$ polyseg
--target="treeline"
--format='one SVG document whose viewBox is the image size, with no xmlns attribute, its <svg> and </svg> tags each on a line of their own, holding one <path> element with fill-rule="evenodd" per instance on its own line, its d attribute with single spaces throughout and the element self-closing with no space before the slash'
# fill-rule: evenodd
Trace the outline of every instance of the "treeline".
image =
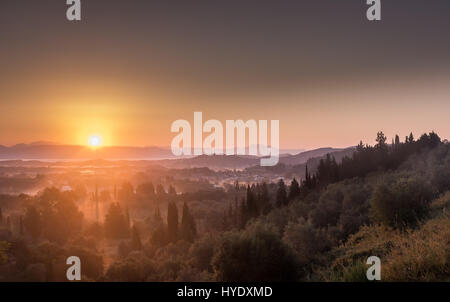
<svg viewBox="0 0 450 302">
<path fill-rule="evenodd" d="M 340 248 L 351 236 L 357 236 L 359 230 L 379 232 L 378 225 L 392 232 L 399 232 L 399 242 L 388 243 L 402 248 L 402 253 L 415 253 L 402 246 L 404 241 L 415 237 L 401 235 L 405 230 L 410 234 L 421 227 L 426 220 L 436 218 L 438 223 L 447 223 L 445 217 L 450 201 L 445 201 L 444 206 L 438 198 L 450 190 L 450 148 L 448 143 L 443 143 L 435 133 L 424 134 L 416 141 L 411 133 L 402 144 L 397 136 L 389 146 L 383 133 L 378 132 L 377 143 L 374 147 L 360 143 L 353 155 L 338 163 L 330 155 L 321 160 L 317 173 L 311 176 L 307 169 L 300 185 L 294 178 L 288 187 L 282 179 L 278 183 L 275 195 L 271 199 L 272 209 L 269 213 L 255 217 L 246 221 L 246 225 L 240 229 L 232 229 L 222 237 L 211 260 L 216 278 L 226 281 L 275 280 L 365 280 L 364 258 L 377 253 L 377 243 L 367 246 L 365 251 Z M 444 262 L 446 253 L 440 246 L 425 254 L 429 263 L 415 269 L 413 278 L 420 280 L 435 280 L 450 270 L 450 266 Z M 347 258 L 345 263 L 333 263 L 341 258 L 335 258 L 343 250 L 357 260 L 357 265 Z M 278 250 L 279 256 L 275 262 L 270 255 L 256 253 L 256 251 L 269 250 L 275 246 Z M 275 267 L 286 267 L 286 261 L 289 267 L 295 267 L 295 272 L 289 269 L 283 277 L 281 271 L 269 269 Z M 241 205 L 253 200 L 252 187 L 247 187 L 247 199 Z M 408 275 L 399 272 L 390 278 L 408 280 Z M 244 267 L 247 273 L 236 272 L 228 267 Z M 248 266 L 249 260 L 252 265 L 259 264 L 257 271 Z M 415 265 L 412 259 L 408 265 Z M 262 207 L 258 202 L 256 208 Z"/>
<path fill-rule="evenodd" d="M 437 134 L 433 132 L 427 134 L 423 134 L 416 142 L 412 133 L 406 137 L 403 144 L 397 134 L 390 145 L 387 144 L 387 139 L 383 132 L 378 132 L 376 140 L 377 144 L 375 146 L 363 145 L 362 140 L 351 157 L 344 157 L 340 163 L 336 163 L 335 159 L 329 155 L 320 161 L 312 187 L 316 186 L 323 187 L 331 183 L 350 178 L 357 177 L 365 177 L 369 172 L 380 171 L 395 170 L 411 155 L 418 152 L 434 148 L 440 144 L 441 140 Z"/>
<path fill-rule="evenodd" d="M 402 143 L 397 136 L 388 146 L 386 137 L 380 132 L 375 146 L 359 145 L 352 156 L 339 163 L 329 155 L 322 160 L 316 173 L 311 174 L 307 167 L 302 181 L 280 179 L 275 183 L 261 183 L 244 186 L 236 182 L 234 189 L 226 191 L 228 203 L 216 201 L 211 204 L 226 209 L 221 217 L 222 232 L 218 232 L 206 224 L 200 231 L 195 218 L 187 204 L 175 190 L 158 189 L 149 183 L 142 184 L 135 189 L 127 183 L 114 193 L 103 224 L 95 223 L 80 229 L 78 208 L 74 205 L 76 197 L 74 193 L 48 189 L 38 196 L 25 199 L 26 210 L 19 222 L 23 234 L 8 247 L 1 243 L 0 250 L 8 249 L 9 262 L 19 279 L 31 275 L 37 270 L 45 273 L 40 280 L 59 280 L 52 275 L 60 258 L 75 251 L 81 255 L 87 280 L 126 281 L 319 281 L 327 280 L 352 281 L 365 280 L 365 259 L 371 255 L 379 255 L 390 260 L 385 266 L 391 280 L 441 280 L 450 270 L 448 263 L 448 250 L 445 246 L 448 224 L 450 177 L 450 144 L 442 142 L 434 132 L 422 136 L 417 140 L 411 135 Z M 130 205 L 150 205 L 153 211 L 145 221 L 133 218 L 129 211 Z M 113 246 L 118 252 L 112 263 L 104 270 L 102 266 L 102 254 L 101 249 Z M 438 243 L 430 247 L 431 240 L 424 240 L 425 234 Z M 28 236 L 35 237 L 36 244 L 25 241 Z M 157 203 L 158 196 L 165 196 L 164 202 Z M 167 212 L 162 216 L 160 209 L 167 206 Z M 98 200 L 102 194 L 95 193 L 93 200 Z M 105 237 L 107 245 L 98 245 Z M 437 235 L 433 229 L 444 230 Z M 195 201 L 188 205 L 194 207 Z"/>
</svg>

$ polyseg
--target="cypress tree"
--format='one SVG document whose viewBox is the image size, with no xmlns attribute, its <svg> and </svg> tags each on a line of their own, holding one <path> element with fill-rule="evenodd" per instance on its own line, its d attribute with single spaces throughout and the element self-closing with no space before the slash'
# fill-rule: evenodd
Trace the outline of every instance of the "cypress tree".
<svg viewBox="0 0 450 302">
<path fill-rule="evenodd" d="M 254 195 L 254 191 L 248 184 L 246 195 L 246 208 L 247 218 L 250 219 L 254 217 L 256 217 L 258 212 Z"/>
<path fill-rule="evenodd" d="M 140 250 L 142 249 L 142 245 L 139 233 L 135 225 L 133 225 L 132 230 L 132 245 L 131 243 L 132 250 Z"/>
<path fill-rule="evenodd" d="M 107 237 L 116 239 L 120 238 L 124 238 L 129 236 L 129 225 L 127 224 L 127 220 L 122 211 L 120 207 L 119 203 L 111 203 L 111 204 L 105 217 L 104 227 L 105 229 L 105 234 Z"/>
<path fill-rule="evenodd" d="M 182 238 L 187 241 L 189 242 L 193 242 L 195 237 L 196 237 L 196 225 L 193 217 L 190 212 L 186 202 L 184 202 L 183 207 L 181 226 Z M 224 229 L 228 229 L 229 224 L 227 217 L 226 212 L 225 210 L 224 217 Z"/>
<path fill-rule="evenodd" d="M 295 178 L 294 178 L 291 183 L 289 191 L 288 200 L 291 201 L 298 197 L 300 193 L 300 189 L 299 184 L 296 180 Z M 310 179 L 309 182 L 310 183 L 311 183 Z"/>
<path fill-rule="evenodd" d="M 283 180 L 284 179 L 280 179 L 278 183 L 278 187 L 276 197 L 277 206 L 279 207 L 283 206 L 287 204 L 287 197 L 286 186 Z"/>
<path fill-rule="evenodd" d="M 178 234 L 178 213 L 176 205 L 174 203 L 170 202 L 168 205 L 167 221 L 168 229 L 168 233 L 169 241 L 172 242 L 176 242 Z"/>
</svg>

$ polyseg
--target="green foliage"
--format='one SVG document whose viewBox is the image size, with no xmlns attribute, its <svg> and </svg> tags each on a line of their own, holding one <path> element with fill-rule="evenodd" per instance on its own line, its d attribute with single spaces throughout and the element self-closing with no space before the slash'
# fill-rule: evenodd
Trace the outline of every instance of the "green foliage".
<svg viewBox="0 0 450 302">
<path fill-rule="evenodd" d="M 426 217 L 429 211 L 429 204 L 433 196 L 433 193 L 430 188 L 425 182 L 414 177 L 403 177 L 398 179 L 384 179 L 375 189 L 371 201 L 371 217 L 374 222 L 381 223 L 397 228 L 404 228 L 408 226 L 413 226 Z"/>
<path fill-rule="evenodd" d="M 141 252 L 133 252 L 128 255 L 125 259 L 121 261 L 115 262 L 109 267 L 105 275 L 105 281 L 134 282 L 155 281 L 155 266 L 152 261 L 148 258 Z"/>
<path fill-rule="evenodd" d="M 327 281 L 336 282 L 368 282 L 366 275 L 366 272 L 368 268 L 364 261 L 357 261 L 348 266 L 342 267 L 341 270 L 334 271 L 328 276 Z"/>
<path fill-rule="evenodd" d="M 213 235 L 207 234 L 198 240 L 191 246 L 190 251 L 190 255 L 193 266 L 198 268 L 199 270 L 204 271 L 213 272 L 213 269 L 211 263 L 212 258 L 214 254 L 214 250 L 216 245 L 218 241 Z"/>
<path fill-rule="evenodd" d="M 229 232 L 224 234 L 217 246 L 212 260 L 212 264 L 214 271 L 216 280 L 221 281 L 291 281 L 296 280 L 296 263 L 294 258 L 288 247 L 284 244 L 280 238 L 278 230 L 271 226 L 259 223 L 250 226 L 243 232 Z"/>
<path fill-rule="evenodd" d="M 445 216 L 440 217 L 430 220 L 419 229 L 415 231 L 409 231 L 401 237 L 395 242 L 391 252 L 386 258 L 383 268 L 383 280 L 388 281 L 407 281 L 418 282 L 441 281 L 450 281 L 450 215 L 446 214 Z"/>
<path fill-rule="evenodd" d="M 349 237 L 347 243 L 337 248 L 332 252 L 337 256 L 331 265 L 318 273 L 325 281 L 364 281 L 367 268 L 364 261 L 370 256 L 375 255 L 381 258 L 382 264 L 382 271 L 381 275 L 382 281 L 412 281 L 416 282 L 433 281 L 449 281 L 450 271 L 450 215 L 442 214 L 413 230 L 409 229 L 404 231 L 397 230 L 381 225 L 365 226 L 357 233 Z"/>
<path fill-rule="evenodd" d="M 283 240 L 294 252 L 300 264 L 305 265 L 317 259 L 318 255 L 323 253 L 330 249 L 332 245 L 328 237 L 325 229 L 318 229 L 313 226 L 312 223 L 301 218 L 298 222 L 290 222 L 287 226 L 284 233 Z"/>
</svg>

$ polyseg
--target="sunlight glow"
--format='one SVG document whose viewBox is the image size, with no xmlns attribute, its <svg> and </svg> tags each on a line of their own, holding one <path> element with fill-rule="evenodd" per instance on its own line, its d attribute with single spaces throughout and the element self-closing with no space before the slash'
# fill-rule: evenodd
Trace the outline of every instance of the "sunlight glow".
<svg viewBox="0 0 450 302">
<path fill-rule="evenodd" d="M 99 147 L 101 144 L 101 138 L 97 135 L 92 135 L 89 139 L 89 145 L 92 147 Z"/>
</svg>

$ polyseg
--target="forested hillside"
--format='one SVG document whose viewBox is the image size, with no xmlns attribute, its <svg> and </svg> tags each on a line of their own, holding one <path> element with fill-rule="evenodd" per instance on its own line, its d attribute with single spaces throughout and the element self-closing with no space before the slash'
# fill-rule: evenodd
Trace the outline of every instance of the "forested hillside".
<svg viewBox="0 0 450 302">
<path fill-rule="evenodd" d="M 62 192 L 54 188 L 48 188 L 36 196 L 25 195 L 1 197 L 4 213 L 0 212 L 0 276 L 2 280 L 65 281 L 65 259 L 70 255 L 79 255 L 83 264 L 83 281 L 198 281 L 202 280 L 241 281 L 364 281 L 367 267 L 365 262 L 368 256 L 378 256 L 382 262 L 382 281 L 450 281 L 450 145 L 435 133 L 425 134 L 416 140 L 411 133 L 402 143 L 397 135 L 390 145 L 381 131 L 374 146 L 359 144 L 351 156 L 338 160 L 329 155 L 319 161 L 316 173 L 310 173 L 306 165 L 303 180 L 281 179 L 276 183 L 260 183 L 238 184 L 225 190 L 178 194 L 171 185 L 166 192 L 163 186 L 144 182 L 135 188 L 129 183 L 124 184 L 110 196 L 108 192 L 94 192 L 89 207 L 99 206 L 99 199 L 107 209 L 105 217 L 95 217 L 94 222 L 86 222 L 82 190 Z"/>
</svg>

